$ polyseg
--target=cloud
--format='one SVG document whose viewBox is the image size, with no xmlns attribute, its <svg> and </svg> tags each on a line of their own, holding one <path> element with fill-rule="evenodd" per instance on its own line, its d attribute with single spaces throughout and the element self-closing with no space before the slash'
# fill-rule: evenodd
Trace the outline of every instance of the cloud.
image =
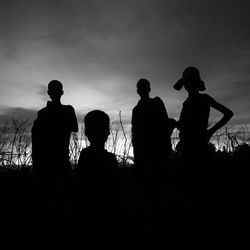
<svg viewBox="0 0 250 250">
<path fill-rule="evenodd" d="M 23 108 L 17 108 L 5 107 L 1 107 L 0 110 L 0 122 L 6 122 L 11 120 L 15 120 L 24 121 L 28 120 L 31 122 L 33 122 L 37 115 L 37 111 L 35 110 Z"/>
<path fill-rule="evenodd" d="M 47 90 L 47 86 L 43 85 L 40 85 L 40 90 L 39 88 L 38 93 L 45 102 L 48 98 Z"/>
<path fill-rule="evenodd" d="M 80 114 L 96 108 L 101 109 L 114 116 L 120 109 L 129 120 L 132 108 L 137 103 L 138 97 L 135 91 L 135 82 L 142 77 L 148 78 L 152 84 L 152 96 L 159 95 L 165 103 L 170 116 L 178 117 L 182 103 L 186 97 L 186 92 L 176 92 L 172 87 L 174 82 L 179 79 L 184 68 L 190 65 L 199 67 L 203 77 L 207 83 L 209 93 L 224 104 L 232 108 L 238 115 L 245 115 L 244 105 L 248 102 L 249 88 L 241 82 L 250 80 L 249 71 L 249 45 L 250 39 L 249 28 L 250 20 L 248 10 L 250 4 L 246 1 L 206 1 L 140 0 L 124 1 L 120 0 L 104 1 L 91 0 L 87 1 L 78 0 L 72 1 L 13 1 L 3 3 L 0 13 L 0 25 L 1 29 L 0 46 L 0 95 L 1 105 L 8 105 L 12 107 L 35 108 L 42 108 L 48 98 L 46 93 L 47 83 L 53 79 L 61 80 L 65 88 L 65 94 L 62 101 L 66 104 L 72 104 Z"/>
</svg>

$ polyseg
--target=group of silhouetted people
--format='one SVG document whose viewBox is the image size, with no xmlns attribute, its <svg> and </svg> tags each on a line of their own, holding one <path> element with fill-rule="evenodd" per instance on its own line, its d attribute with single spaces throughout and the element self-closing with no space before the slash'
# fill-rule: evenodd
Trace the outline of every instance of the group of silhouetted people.
<svg viewBox="0 0 250 250">
<path fill-rule="evenodd" d="M 79 245 L 81 241 L 93 247 L 88 249 L 96 249 L 101 246 L 108 246 L 113 249 L 122 249 L 123 240 L 119 237 L 124 221 L 122 210 L 122 191 L 118 163 L 115 155 L 104 148 L 110 132 L 110 120 L 108 115 L 100 110 L 93 110 L 84 116 L 85 134 L 89 141 L 90 145 L 82 150 L 76 168 L 72 170 L 69 158 L 69 147 L 71 132 L 78 132 L 78 125 L 74 109 L 71 105 L 63 105 L 60 100 L 63 93 L 63 84 L 57 80 L 52 80 L 48 85 L 48 94 L 51 98 L 46 107 L 39 111 L 32 129 L 32 146 L 33 168 L 34 172 L 39 179 L 43 200 L 45 223 L 48 227 L 47 231 L 62 230 L 62 234 L 58 237 L 58 242 L 68 235 L 65 231 L 65 223 L 70 228 L 73 220 Z M 179 153 L 186 171 L 189 175 L 193 186 L 190 190 L 198 189 L 201 182 L 194 182 L 196 178 L 203 180 L 204 173 L 202 170 L 208 158 L 208 143 L 212 135 L 230 120 L 233 115 L 232 111 L 216 101 L 210 95 L 199 93 L 206 89 L 198 69 L 194 67 L 189 67 L 184 70 L 181 78 L 173 87 L 179 91 L 183 86 L 188 93 L 188 97 L 184 102 L 179 121 L 169 117 L 163 101 L 160 97 L 150 97 L 150 81 L 141 78 L 137 83 L 137 92 L 140 98 L 132 113 L 132 141 L 134 156 L 134 161 L 132 189 L 132 197 L 134 208 L 135 228 L 160 235 L 160 227 L 167 222 L 164 217 L 166 190 L 164 184 L 166 180 L 168 161 L 172 152 L 171 135 L 176 127 L 179 131 L 179 141 L 176 148 Z M 224 117 L 212 127 L 208 129 L 209 113 L 211 107 L 222 113 Z"/>
</svg>

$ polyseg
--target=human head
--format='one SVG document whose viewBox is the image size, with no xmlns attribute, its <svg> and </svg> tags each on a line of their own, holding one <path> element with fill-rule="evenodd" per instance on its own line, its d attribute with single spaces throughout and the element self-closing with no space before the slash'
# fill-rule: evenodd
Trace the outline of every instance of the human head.
<svg viewBox="0 0 250 250">
<path fill-rule="evenodd" d="M 88 138 L 91 144 L 104 144 L 106 141 L 110 133 L 110 120 L 108 115 L 104 112 L 100 110 L 93 110 L 86 114 L 84 118 L 85 130 L 85 134 Z"/>
<path fill-rule="evenodd" d="M 61 82 L 57 80 L 53 80 L 49 82 L 48 86 L 48 90 L 47 92 L 50 97 L 52 101 L 59 101 L 64 92 L 63 90 L 63 86 Z"/>
<path fill-rule="evenodd" d="M 144 78 L 140 79 L 137 83 L 137 91 L 138 95 L 142 98 L 148 97 L 149 95 L 150 90 L 151 92 L 150 83 L 147 79 L 142 79 Z"/>
<path fill-rule="evenodd" d="M 182 78 L 174 84 L 174 88 L 177 90 L 179 90 L 184 86 L 187 91 L 203 91 L 206 89 L 205 86 L 204 81 L 201 80 L 199 70 L 195 67 L 189 67 L 185 69 L 182 74 Z"/>
</svg>

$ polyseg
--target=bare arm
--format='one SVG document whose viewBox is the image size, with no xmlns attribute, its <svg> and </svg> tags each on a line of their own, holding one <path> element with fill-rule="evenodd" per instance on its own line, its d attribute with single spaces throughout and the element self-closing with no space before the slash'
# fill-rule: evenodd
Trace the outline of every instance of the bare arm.
<svg viewBox="0 0 250 250">
<path fill-rule="evenodd" d="M 223 117 L 213 126 L 207 130 L 209 138 L 218 130 L 226 124 L 233 116 L 233 112 L 229 109 L 223 105 L 217 102 L 213 99 L 211 99 L 210 104 L 211 107 L 217 110 L 223 114 Z"/>
</svg>

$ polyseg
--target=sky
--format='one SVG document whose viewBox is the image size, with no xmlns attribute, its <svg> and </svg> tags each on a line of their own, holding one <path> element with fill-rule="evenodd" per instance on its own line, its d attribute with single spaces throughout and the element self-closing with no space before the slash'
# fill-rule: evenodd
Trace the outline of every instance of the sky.
<svg viewBox="0 0 250 250">
<path fill-rule="evenodd" d="M 114 118 L 121 110 L 124 120 L 130 123 L 132 109 L 140 99 L 136 93 L 136 82 L 141 78 L 147 78 L 151 84 L 151 97 L 160 96 L 164 102 L 169 116 L 178 119 L 184 101 L 187 96 L 185 90 L 177 91 L 172 86 L 180 78 L 184 69 L 189 66 L 196 66 L 200 71 L 201 77 L 205 82 L 208 94 L 234 112 L 233 123 L 245 125 L 250 124 L 250 5 L 248 0 L 233 1 L 229 0 L 111 0 L 11 0 L 1 0 L 0 17 L 0 118 L 16 117 L 21 118 L 29 117 L 34 118 L 37 111 L 45 106 L 48 99 L 46 91 L 48 82 L 53 79 L 60 80 L 64 86 L 63 104 L 71 104 L 75 109 L 79 118 L 92 109 L 102 109 Z"/>
</svg>

